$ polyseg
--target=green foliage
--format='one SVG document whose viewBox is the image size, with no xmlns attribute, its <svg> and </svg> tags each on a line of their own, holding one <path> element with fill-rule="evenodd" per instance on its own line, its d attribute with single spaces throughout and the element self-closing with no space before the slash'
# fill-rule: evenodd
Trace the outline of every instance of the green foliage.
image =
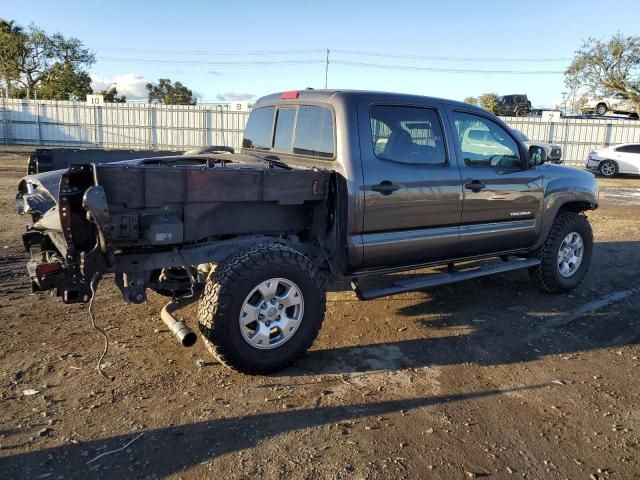
<svg viewBox="0 0 640 480">
<path fill-rule="evenodd" d="M 116 87 L 112 87 L 108 90 L 102 90 L 96 93 L 103 96 L 106 103 L 126 103 L 126 96 L 124 95 L 118 96 L 118 92 Z"/>
<path fill-rule="evenodd" d="M 495 113 L 495 109 L 497 105 L 497 93 L 486 93 L 481 95 L 478 99 L 478 105 L 486 110 L 490 112 Z"/>
<path fill-rule="evenodd" d="M 468 96 L 470 97 L 466 97 L 463 101 L 468 104 L 477 106 L 478 104 L 478 99 L 475 97 Z"/>
<path fill-rule="evenodd" d="M 603 41 L 592 38 L 587 39 L 575 53 L 573 61 L 565 72 L 565 83 L 570 90 L 586 87 L 593 93 L 603 95 L 613 92 L 619 92 L 627 95 L 636 107 L 636 111 L 640 113 L 640 36 L 625 36 L 621 33 L 617 33 L 608 40 Z"/>
<path fill-rule="evenodd" d="M 148 101 L 151 103 L 162 103 L 168 105 L 194 105 L 198 102 L 194 96 L 192 91 L 185 86 L 180 82 L 173 82 L 169 79 L 164 79 L 159 79 L 157 84 L 148 83 L 146 87 L 148 91 Z"/>
<path fill-rule="evenodd" d="M 91 78 L 87 72 L 75 69 L 71 64 L 56 64 L 51 67 L 36 89 L 38 99 L 60 100 L 76 100 L 85 101 L 87 94 L 93 93 L 91 86 Z"/>
<path fill-rule="evenodd" d="M 13 59 L 17 58 L 20 54 L 22 45 L 22 35 L 23 37 L 22 27 L 16 25 L 14 21 L 7 21 L 0 18 L 0 81 L 8 91 L 9 95 L 12 86 L 19 77 L 19 70 L 17 64 Z"/>
<path fill-rule="evenodd" d="M 64 92 L 55 92 L 51 90 L 55 85 L 69 89 L 68 81 L 74 76 L 82 83 L 86 75 L 86 69 L 95 62 L 95 55 L 76 38 L 66 37 L 60 33 L 48 34 L 33 24 L 29 25 L 26 29 L 16 25 L 12 21 L 0 20 L 0 75 L 9 88 L 15 85 L 19 90 L 22 86 L 28 98 L 34 98 L 36 91 L 48 83 L 42 92 L 57 97 L 64 97 Z"/>
</svg>

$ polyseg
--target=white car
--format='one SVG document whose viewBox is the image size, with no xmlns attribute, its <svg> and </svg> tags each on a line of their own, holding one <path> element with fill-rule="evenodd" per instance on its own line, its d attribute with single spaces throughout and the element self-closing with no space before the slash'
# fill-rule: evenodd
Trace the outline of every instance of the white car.
<svg viewBox="0 0 640 480">
<path fill-rule="evenodd" d="M 606 177 L 613 177 L 619 174 L 629 174 L 640 175 L 640 143 L 626 143 L 592 151 L 587 159 L 586 168 L 592 170 L 596 170 Z"/>
</svg>

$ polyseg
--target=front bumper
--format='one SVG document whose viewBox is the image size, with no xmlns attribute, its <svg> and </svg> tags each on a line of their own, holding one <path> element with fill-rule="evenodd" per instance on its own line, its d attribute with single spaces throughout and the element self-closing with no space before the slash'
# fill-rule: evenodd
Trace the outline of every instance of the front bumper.
<svg viewBox="0 0 640 480">
<path fill-rule="evenodd" d="M 601 160 L 589 157 L 586 162 L 585 167 L 588 170 L 598 170 L 601 162 Z"/>
</svg>

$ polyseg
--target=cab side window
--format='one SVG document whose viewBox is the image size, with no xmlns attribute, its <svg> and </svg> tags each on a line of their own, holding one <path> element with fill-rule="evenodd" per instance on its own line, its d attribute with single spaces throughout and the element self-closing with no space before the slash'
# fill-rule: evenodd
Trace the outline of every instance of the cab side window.
<svg viewBox="0 0 640 480">
<path fill-rule="evenodd" d="M 461 151 L 462 157 L 466 165 L 472 167 L 505 168 L 522 168 L 523 164 L 517 143 L 505 129 L 494 121 L 479 115 L 459 112 L 454 112 L 453 117 L 457 132 L 458 145 Z"/>
</svg>

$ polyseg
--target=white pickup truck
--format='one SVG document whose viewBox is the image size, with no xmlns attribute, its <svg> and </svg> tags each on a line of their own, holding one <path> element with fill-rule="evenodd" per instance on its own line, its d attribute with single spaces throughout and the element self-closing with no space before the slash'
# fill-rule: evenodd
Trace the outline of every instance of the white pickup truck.
<svg viewBox="0 0 640 480">
<path fill-rule="evenodd" d="M 591 114 L 604 115 L 608 113 L 627 114 L 636 118 L 638 118 L 638 113 L 628 96 L 622 93 L 615 93 L 608 97 L 594 97 L 587 101 L 586 105 L 582 109 L 583 114 Z"/>
</svg>

